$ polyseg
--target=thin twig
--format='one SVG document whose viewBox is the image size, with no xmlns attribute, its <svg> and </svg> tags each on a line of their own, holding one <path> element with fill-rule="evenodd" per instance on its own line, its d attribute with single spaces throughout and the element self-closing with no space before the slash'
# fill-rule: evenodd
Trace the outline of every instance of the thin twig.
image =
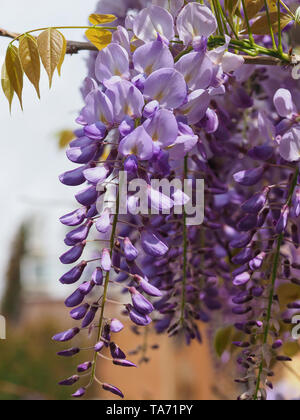
<svg viewBox="0 0 300 420">
<path fill-rule="evenodd" d="M 76 54 L 81 51 L 98 51 L 98 50 L 94 45 L 89 42 L 71 41 L 67 41 L 67 54 Z M 14 39 L 20 36 L 21 34 L 1 28 L 0 29 L 0 36 L 2 37 L 6 37 L 12 39 Z"/>
<path fill-rule="evenodd" d="M 243 55 L 244 61 L 245 59 L 245 64 L 266 65 L 276 66 L 277 65 L 281 65 L 284 63 L 280 59 L 275 57 L 269 56 L 253 56 Z M 82 51 L 99 51 L 94 45 L 89 42 L 84 42 L 68 40 L 67 43 L 67 54 L 76 54 Z M 13 39 L 17 38 L 21 34 L 1 28 L 0 29 L 0 37 L 7 37 Z M 289 65 L 285 61 L 284 65 Z"/>
</svg>

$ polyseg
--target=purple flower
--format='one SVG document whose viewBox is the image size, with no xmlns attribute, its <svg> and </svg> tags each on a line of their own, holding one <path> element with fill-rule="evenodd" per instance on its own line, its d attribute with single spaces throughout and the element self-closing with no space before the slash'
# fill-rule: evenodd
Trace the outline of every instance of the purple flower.
<svg viewBox="0 0 300 420">
<path fill-rule="evenodd" d="M 130 305 L 127 305 L 127 308 L 129 312 L 129 316 L 132 322 L 139 326 L 145 326 L 149 325 L 152 321 L 151 318 L 147 315 L 142 314 L 135 309 Z"/>
<path fill-rule="evenodd" d="M 92 275 L 92 280 L 96 285 L 101 286 L 102 286 L 103 282 L 103 273 L 101 268 L 97 267 L 94 271 Z"/>
<path fill-rule="evenodd" d="M 76 226 L 80 224 L 84 221 L 86 213 L 86 209 L 85 208 L 81 208 L 79 209 L 74 211 L 66 215 L 61 217 L 60 220 L 61 223 L 68 226 Z"/>
<path fill-rule="evenodd" d="M 130 75 L 129 70 L 129 59 L 127 51 L 122 47 L 116 43 L 112 43 L 100 51 L 98 55 L 96 60 L 95 73 L 98 81 L 104 83 L 115 77 L 121 78 L 128 79 Z"/>
<path fill-rule="evenodd" d="M 119 319 L 113 318 L 110 323 L 110 331 L 114 333 L 117 333 L 123 330 L 124 329 L 124 325 L 118 320 Z"/>
<path fill-rule="evenodd" d="M 71 317 L 76 320 L 82 320 L 85 316 L 90 306 L 90 305 L 86 303 L 87 304 L 85 304 L 74 309 L 70 312 Z"/>
<path fill-rule="evenodd" d="M 157 257 L 165 255 L 168 251 L 169 249 L 165 242 L 161 239 L 159 235 L 153 231 L 148 230 L 144 230 L 141 234 L 141 243 L 142 247 L 146 254 L 151 255 L 149 256 Z"/>
<path fill-rule="evenodd" d="M 73 376 L 67 379 L 63 380 L 59 382 L 59 385 L 64 386 L 71 386 L 75 384 L 75 383 L 79 381 L 80 377 L 77 375 L 73 375 Z"/>
<path fill-rule="evenodd" d="M 83 302 L 84 298 L 85 297 L 83 293 L 81 293 L 79 289 L 76 289 L 65 301 L 65 305 L 69 308 L 71 308 L 79 305 Z"/>
<path fill-rule="evenodd" d="M 80 120 L 82 121 L 84 125 L 90 125 L 99 122 L 99 121 L 106 125 L 112 125 L 114 121 L 113 107 L 111 102 L 107 96 L 102 92 L 98 89 L 94 89 L 89 93 L 85 99 L 86 105 L 81 112 L 80 116 Z"/>
<path fill-rule="evenodd" d="M 61 333 L 60 333 L 56 335 L 52 338 L 54 341 L 63 342 L 69 341 L 75 337 L 80 331 L 80 329 L 78 328 L 73 328 Z"/>
<path fill-rule="evenodd" d="M 138 251 L 131 242 L 129 238 L 127 237 L 126 237 L 123 242 L 123 248 L 125 256 L 128 261 L 134 261 L 138 256 Z"/>
<path fill-rule="evenodd" d="M 138 282 L 139 286 L 143 289 L 144 292 L 151 296 L 157 297 L 161 297 L 162 295 L 161 291 L 144 279 L 140 278 L 138 278 Z"/>
<path fill-rule="evenodd" d="M 210 96 L 207 90 L 199 89 L 194 91 L 188 95 L 187 103 L 180 108 L 180 112 L 185 116 L 186 116 L 189 124 L 197 124 L 201 120 L 202 120 L 206 113 L 209 105 L 210 100 Z"/>
<path fill-rule="evenodd" d="M 113 359 L 125 359 L 126 357 L 125 353 L 114 343 L 112 343 L 114 342 L 110 343 L 110 349 L 111 355 Z"/>
<path fill-rule="evenodd" d="M 252 186 L 256 184 L 260 181 L 262 177 L 264 172 L 264 168 L 263 167 L 259 167 L 254 169 L 244 170 L 234 174 L 234 180 L 238 183 L 244 186 Z"/>
<path fill-rule="evenodd" d="M 131 287 L 129 291 L 130 291 L 132 298 L 132 302 L 135 309 L 140 313 L 144 315 L 148 315 L 154 311 L 154 308 L 152 304 L 140 293 L 133 287 Z"/>
<path fill-rule="evenodd" d="M 205 6 L 198 3 L 194 2 L 187 4 L 179 14 L 177 20 L 177 29 L 179 34 L 179 38 L 183 41 L 185 45 L 189 44 L 193 41 L 198 38 L 205 37 L 207 38 L 215 32 L 217 28 L 217 23 L 215 18 L 213 14 L 209 8 Z"/>
<path fill-rule="evenodd" d="M 102 214 L 97 220 L 95 225 L 98 232 L 103 233 L 107 233 L 111 226 L 110 221 L 110 213 L 109 209 L 105 209 Z"/>
<path fill-rule="evenodd" d="M 89 206 L 96 202 L 98 195 L 98 194 L 97 190 L 95 186 L 89 186 L 75 195 L 76 200 L 81 204 L 85 206 Z"/>
<path fill-rule="evenodd" d="M 108 249 L 104 248 L 102 251 L 101 262 L 101 267 L 104 271 L 108 271 L 107 272 L 111 270 L 112 263 L 111 259 L 110 252 Z"/>
<path fill-rule="evenodd" d="M 212 62 L 207 55 L 196 52 L 192 52 L 183 56 L 175 65 L 175 69 L 183 75 L 186 82 L 190 90 L 204 89 L 208 88 L 211 83 L 213 75 L 213 66 Z"/>
<path fill-rule="evenodd" d="M 63 284 L 73 284 L 79 280 L 83 272 L 87 265 L 88 264 L 84 261 L 78 265 L 62 276 L 59 281 Z"/>
<path fill-rule="evenodd" d="M 116 387 L 112 385 L 106 383 L 105 382 L 102 386 L 104 390 L 108 391 L 122 398 L 124 398 L 124 396 L 122 392 Z"/>
<path fill-rule="evenodd" d="M 292 114 L 295 108 L 295 106 L 292 99 L 292 96 L 289 90 L 280 88 L 277 92 L 276 92 L 273 99 L 274 105 L 278 114 L 282 117 L 288 117 L 292 116 Z"/>
<path fill-rule="evenodd" d="M 104 342 L 101 341 L 99 342 L 95 345 L 94 349 L 96 352 L 100 352 L 103 348 L 104 346 Z"/>
<path fill-rule="evenodd" d="M 113 365 L 114 364 L 118 366 L 127 367 L 138 367 L 135 364 L 127 360 L 121 359 L 117 360 L 119 359 L 114 359 L 113 361 Z"/>
<path fill-rule="evenodd" d="M 86 391 L 86 389 L 85 388 L 82 388 L 78 389 L 73 395 L 72 393 L 72 397 L 77 398 L 79 398 L 85 395 Z"/>
<path fill-rule="evenodd" d="M 64 173 L 59 177 L 60 182 L 64 184 L 64 185 L 73 186 L 77 186 L 82 184 L 85 182 L 85 178 L 83 174 L 83 173 L 87 166 L 83 166 Z"/>
<path fill-rule="evenodd" d="M 174 60 L 172 54 L 169 49 L 165 44 L 160 41 L 155 41 L 146 44 L 140 47 L 134 52 L 133 57 L 133 62 L 135 70 L 141 73 L 148 75 L 157 70 L 163 68 L 172 68 L 174 65 Z"/>
<path fill-rule="evenodd" d="M 153 143 L 152 139 L 146 131 L 143 126 L 140 126 L 127 136 L 121 140 L 119 147 L 119 151 L 123 156 L 134 155 L 139 159 L 144 160 L 149 160 L 153 155 Z"/>
<path fill-rule="evenodd" d="M 107 177 L 109 173 L 109 169 L 106 166 L 102 165 L 92 168 L 86 169 L 83 174 L 84 174 L 85 179 L 92 184 L 96 185 L 99 183 L 103 182 Z"/>
<path fill-rule="evenodd" d="M 78 244 L 73 247 L 68 251 L 60 257 L 60 259 L 61 263 L 66 264 L 71 264 L 77 261 L 81 256 L 83 252 L 85 246 L 85 242 L 81 242 L 83 243 Z"/>
<path fill-rule="evenodd" d="M 88 312 L 82 322 L 82 323 L 81 327 L 84 328 L 88 327 L 94 320 L 96 314 L 98 310 L 98 306 L 94 305 L 96 306 L 91 306 L 90 310 Z"/>
<path fill-rule="evenodd" d="M 173 109 L 173 108 L 177 108 L 183 104 L 186 98 L 187 94 L 187 89 L 185 81 L 183 77 L 179 72 L 172 68 L 166 68 L 155 71 L 151 74 L 147 79 L 145 83 L 144 90 L 144 95 L 152 100 L 157 100 L 162 107 Z"/>
<path fill-rule="evenodd" d="M 144 99 L 142 93 L 131 83 L 127 81 L 123 80 L 118 82 L 117 82 L 110 86 L 106 93 L 107 96 L 110 100 L 113 106 L 114 118 L 117 123 L 121 123 L 127 116 L 133 119 L 138 118 L 142 116 L 142 110 L 144 106 Z"/>
<path fill-rule="evenodd" d="M 168 110 L 163 109 L 156 111 L 150 119 L 146 120 L 143 126 L 146 131 L 150 136 L 157 147 L 164 148 L 174 143 L 177 137 L 178 133 L 178 125 L 175 117 L 173 113 Z"/>
<path fill-rule="evenodd" d="M 63 357 L 71 357 L 78 354 L 80 351 L 80 349 L 76 347 L 74 347 L 72 348 L 58 352 L 57 355 Z"/>
<path fill-rule="evenodd" d="M 82 373 L 88 371 L 92 366 L 92 362 L 88 361 L 88 362 L 83 363 L 79 365 L 78 365 L 77 369 L 78 373 Z"/>
<path fill-rule="evenodd" d="M 136 37 L 145 42 L 156 41 L 159 34 L 164 40 L 169 40 L 173 39 L 175 35 L 174 28 L 174 24 L 172 15 L 166 10 L 161 7 L 157 6 L 150 6 L 150 7 L 143 9 L 137 16 L 134 20 L 133 26 L 133 30 Z"/>
</svg>

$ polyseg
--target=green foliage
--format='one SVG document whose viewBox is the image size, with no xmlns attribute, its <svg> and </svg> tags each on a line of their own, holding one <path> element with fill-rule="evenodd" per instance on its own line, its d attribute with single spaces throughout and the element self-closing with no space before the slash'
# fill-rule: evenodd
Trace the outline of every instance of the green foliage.
<svg viewBox="0 0 300 420">
<path fill-rule="evenodd" d="M 51 342 L 50 338 L 57 331 L 57 327 L 54 327 L 50 324 L 43 324 L 33 327 L 27 327 L 21 331 L 16 331 L 13 326 L 8 325 L 8 340 L 0 342 L 0 400 L 44 399 L 55 400 L 65 400 L 70 398 L 70 387 L 61 387 L 57 385 L 58 379 L 63 379 L 70 376 L 70 372 L 75 370 L 76 360 L 72 359 L 63 360 L 59 360 L 56 354 L 57 349 L 57 345 Z"/>
</svg>

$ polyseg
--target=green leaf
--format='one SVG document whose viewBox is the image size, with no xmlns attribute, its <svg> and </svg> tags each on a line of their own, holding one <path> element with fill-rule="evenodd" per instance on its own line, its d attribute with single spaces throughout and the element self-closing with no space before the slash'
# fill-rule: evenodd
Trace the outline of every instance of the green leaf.
<svg viewBox="0 0 300 420">
<path fill-rule="evenodd" d="M 1 81 L 2 89 L 9 103 L 10 111 L 14 94 L 14 90 L 9 79 L 7 72 L 5 62 L 2 67 L 1 76 Z"/>
<path fill-rule="evenodd" d="M 228 327 L 221 328 L 217 330 L 214 340 L 214 346 L 216 353 L 218 357 L 221 357 L 225 351 L 230 345 L 231 343 L 231 339 L 233 331 L 233 327 L 231 326 L 226 326 Z"/>
<path fill-rule="evenodd" d="M 49 28 L 40 34 L 37 40 L 39 53 L 44 67 L 48 75 L 49 79 L 49 86 L 51 87 L 52 83 L 53 75 L 57 67 L 62 64 L 62 59 L 64 51 L 65 45 L 65 38 L 57 29 Z"/>
<path fill-rule="evenodd" d="M 40 99 L 39 81 L 40 83 L 40 61 L 38 48 L 36 39 L 32 36 L 28 34 L 24 34 L 19 40 L 19 55 L 22 66 L 25 73 L 28 78 L 35 88 L 38 96 Z"/>
<path fill-rule="evenodd" d="M 96 46 L 99 50 L 101 50 L 110 44 L 112 39 L 112 35 L 110 31 L 102 29 L 102 30 L 94 28 L 93 28 L 86 30 L 86 36 L 92 44 Z"/>
<path fill-rule="evenodd" d="M 10 82 L 19 99 L 22 110 L 23 108 L 22 101 L 23 81 L 23 77 L 24 73 L 22 67 L 17 48 L 10 44 L 7 50 L 5 62 L 7 74 Z"/>
<path fill-rule="evenodd" d="M 110 23 L 116 20 L 117 19 L 116 16 L 115 16 L 111 14 L 92 14 L 89 16 L 89 20 L 91 24 L 96 25 L 108 23 Z"/>
</svg>

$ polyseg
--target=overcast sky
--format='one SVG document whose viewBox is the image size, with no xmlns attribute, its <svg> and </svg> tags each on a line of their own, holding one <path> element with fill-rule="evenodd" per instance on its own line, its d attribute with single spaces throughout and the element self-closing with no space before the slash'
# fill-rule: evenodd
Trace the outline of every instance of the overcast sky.
<svg viewBox="0 0 300 420">
<path fill-rule="evenodd" d="M 85 58 L 87 53 L 71 56 L 67 56 L 64 64 L 61 78 L 55 76 L 52 90 L 49 92 L 47 77 L 43 75 L 41 85 L 42 101 L 37 99 L 33 88 L 26 79 L 24 90 L 24 113 L 20 111 L 18 103 L 14 100 L 11 117 L 8 110 L 8 104 L 1 90 L 0 99 L 0 122 L 1 130 L 0 141 L 1 147 L 0 152 L 1 166 L 0 195 L 1 199 L 0 214 L 0 292 L 7 263 L 7 258 L 13 236 L 20 223 L 30 215 L 39 215 L 41 221 L 40 252 L 49 254 L 53 273 L 49 287 L 54 290 L 57 281 L 56 274 L 60 274 L 63 269 L 57 261 L 59 253 L 65 249 L 62 243 L 64 232 L 57 219 L 73 208 L 72 190 L 60 184 L 57 177 L 62 172 L 71 167 L 66 158 L 64 152 L 58 150 L 55 134 L 63 129 L 76 127 L 74 122 L 77 112 L 83 105 L 79 90 L 80 84 L 86 74 Z M 1 10 L 0 27 L 19 32 L 40 27 L 70 25 L 86 25 L 88 15 L 94 11 L 96 0 L 53 0 L 49 1 L 33 0 L 1 0 Z M 64 32 L 68 39 L 82 40 L 83 30 L 69 30 Z M 0 38 L 0 59 L 2 63 L 9 40 L 5 38 Z"/>
</svg>

